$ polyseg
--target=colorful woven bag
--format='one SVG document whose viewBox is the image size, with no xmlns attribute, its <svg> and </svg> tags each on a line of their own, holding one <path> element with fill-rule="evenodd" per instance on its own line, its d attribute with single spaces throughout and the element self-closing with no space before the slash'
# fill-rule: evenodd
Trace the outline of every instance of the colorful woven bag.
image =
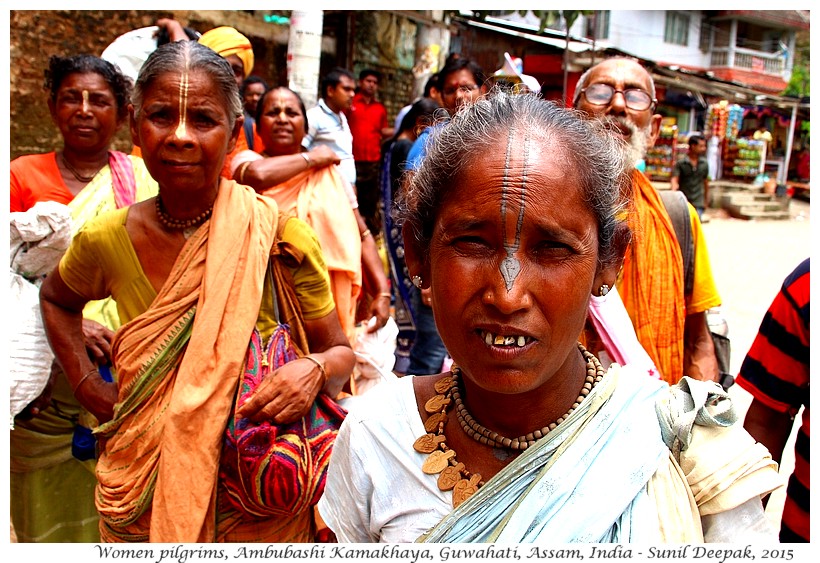
<svg viewBox="0 0 820 563">
<path fill-rule="evenodd" d="M 228 501 L 239 511 L 254 517 L 289 516 L 299 513 L 316 504 L 323 493 L 331 450 L 346 411 L 325 393 L 319 392 L 308 414 L 301 419 L 290 424 L 278 425 L 269 421 L 255 423 L 245 418 L 236 419 L 232 413 L 224 436 L 220 466 L 220 478 L 226 488 Z M 243 403 L 265 377 L 286 363 L 308 353 L 304 323 L 289 272 L 282 262 L 296 266 L 302 260 L 299 252 L 280 240 L 287 219 L 280 215 L 279 227 L 268 270 L 273 290 L 275 316 L 279 323 L 265 347 L 258 329 L 254 328 L 248 349 L 242 382 L 237 392 L 235 407 Z"/>
<path fill-rule="evenodd" d="M 225 435 L 220 466 L 220 476 L 227 489 L 228 497 L 233 507 L 251 516 L 264 517 L 275 515 L 287 516 L 302 512 L 317 503 L 324 489 L 328 464 L 333 443 L 347 412 L 324 393 L 319 393 L 309 413 L 300 420 L 284 425 L 278 425 L 268 421 L 258 424 L 244 418 L 235 420 L 232 416 Z M 264 348 L 259 332 L 255 329 L 249 346 L 241 389 L 238 394 L 237 407 L 269 373 L 285 363 L 298 357 L 290 337 L 288 325 L 279 325 Z"/>
</svg>

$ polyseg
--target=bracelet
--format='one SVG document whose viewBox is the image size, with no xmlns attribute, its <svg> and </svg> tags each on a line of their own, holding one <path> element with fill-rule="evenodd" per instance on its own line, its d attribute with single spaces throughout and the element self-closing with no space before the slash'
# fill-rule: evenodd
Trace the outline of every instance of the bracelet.
<svg viewBox="0 0 820 563">
<path fill-rule="evenodd" d="M 306 152 L 305 152 L 298 153 L 303 157 L 306 162 L 307 166 L 307 168 L 311 168 L 313 164 L 310 158 Z"/>
<path fill-rule="evenodd" d="M 309 354 L 303 357 L 309 360 L 316 364 L 320 371 L 322 378 L 321 388 L 325 388 L 324 387 L 328 380 L 328 375 L 325 368 L 319 360 Z"/>
<path fill-rule="evenodd" d="M 89 376 L 93 374 L 98 372 L 97 368 L 94 368 L 85 373 L 79 381 L 72 389 L 73 394 L 75 394 L 82 384 L 86 381 Z"/>
<path fill-rule="evenodd" d="M 392 294 L 389 292 L 382 292 L 378 294 L 377 294 L 376 298 L 386 297 L 386 298 L 390 299 L 392 298 Z"/>
<path fill-rule="evenodd" d="M 361 240 L 363 241 L 364 239 L 372 234 L 370 230 L 368 229 L 367 229 L 361 233 Z"/>
<path fill-rule="evenodd" d="M 248 162 L 242 163 L 239 167 L 237 173 L 237 178 L 240 184 L 244 184 L 244 175 L 246 170 L 251 163 L 249 160 Z"/>
</svg>

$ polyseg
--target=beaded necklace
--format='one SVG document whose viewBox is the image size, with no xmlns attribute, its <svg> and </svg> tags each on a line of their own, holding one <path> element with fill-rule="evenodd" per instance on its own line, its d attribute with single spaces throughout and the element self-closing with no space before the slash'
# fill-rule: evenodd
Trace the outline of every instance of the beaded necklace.
<svg viewBox="0 0 820 563">
<path fill-rule="evenodd" d="M 438 486 L 441 491 L 453 490 L 452 504 L 455 508 L 476 492 L 483 483 L 481 475 L 469 473 L 464 464 L 456 460 L 456 452 L 447 446 L 444 431 L 444 426 L 447 420 L 447 411 L 451 403 L 455 403 L 457 418 L 464 432 L 479 443 L 492 447 L 514 450 L 525 450 L 551 431 L 570 416 L 605 374 L 604 368 L 595 356 L 589 352 L 579 343 L 578 346 L 587 363 L 587 372 L 584 384 L 578 397 L 569 410 L 554 422 L 540 429 L 514 439 L 507 438 L 479 424 L 467 411 L 462 401 L 459 381 L 461 370 L 454 366 L 450 375 L 441 378 L 433 385 L 437 394 L 425 403 L 425 410 L 430 416 L 423 422 L 427 433 L 417 439 L 413 445 L 414 450 L 420 453 L 429 454 L 422 466 L 422 471 L 427 474 L 439 474 Z"/>
<path fill-rule="evenodd" d="M 169 230 L 182 230 L 185 238 L 189 238 L 190 234 L 195 230 L 194 227 L 197 227 L 209 219 L 213 210 L 213 204 L 198 216 L 187 220 L 180 220 L 173 217 L 165 210 L 159 195 L 155 199 L 156 210 L 160 223 Z"/>
</svg>

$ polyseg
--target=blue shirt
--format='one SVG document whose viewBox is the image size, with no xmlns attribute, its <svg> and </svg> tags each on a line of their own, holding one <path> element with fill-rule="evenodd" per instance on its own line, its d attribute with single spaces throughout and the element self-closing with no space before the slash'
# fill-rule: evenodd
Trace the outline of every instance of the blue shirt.
<svg viewBox="0 0 820 563">
<path fill-rule="evenodd" d="M 411 148 L 408 154 L 405 169 L 407 170 L 416 171 L 420 166 L 423 159 L 427 153 L 426 143 L 428 142 L 432 128 L 442 127 L 446 122 L 425 128 L 418 136 Z"/>
</svg>

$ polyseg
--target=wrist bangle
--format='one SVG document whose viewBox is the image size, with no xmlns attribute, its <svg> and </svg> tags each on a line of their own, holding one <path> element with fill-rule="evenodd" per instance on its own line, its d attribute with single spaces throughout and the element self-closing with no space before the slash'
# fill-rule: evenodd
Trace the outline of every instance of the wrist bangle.
<svg viewBox="0 0 820 563">
<path fill-rule="evenodd" d="M 85 373 L 82 377 L 77 384 L 72 387 L 72 391 L 76 396 L 76 392 L 87 379 L 87 378 L 93 374 L 98 373 L 98 369 L 94 368 Z"/>
<path fill-rule="evenodd" d="M 313 164 L 310 158 L 306 152 L 302 152 L 300 153 L 299 153 L 304 159 L 307 165 L 307 168 L 311 168 Z"/>
<path fill-rule="evenodd" d="M 376 298 L 379 298 L 384 297 L 390 299 L 392 298 L 392 294 L 389 292 L 381 292 L 377 294 Z"/>
<path fill-rule="evenodd" d="M 248 162 L 242 163 L 239 167 L 237 173 L 237 179 L 239 183 L 244 185 L 244 175 L 246 171 L 246 170 L 251 163 L 249 160 Z"/>
<path fill-rule="evenodd" d="M 372 234 L 370 230 L 368 229 L 367 229 L 361 233 L 361 240 L 365 240 L 364 239 Z"/>
<path fill-rule="evenodd" d="M 322 379 L 321 388 L 325 388 L 324 387 L 328 380 L 328 375 L 325 368 L 319 360 L 309 354 L 303 357 L 309 360 L 316 364 L 317 367 L 319 368 Z"/>
</svg>

